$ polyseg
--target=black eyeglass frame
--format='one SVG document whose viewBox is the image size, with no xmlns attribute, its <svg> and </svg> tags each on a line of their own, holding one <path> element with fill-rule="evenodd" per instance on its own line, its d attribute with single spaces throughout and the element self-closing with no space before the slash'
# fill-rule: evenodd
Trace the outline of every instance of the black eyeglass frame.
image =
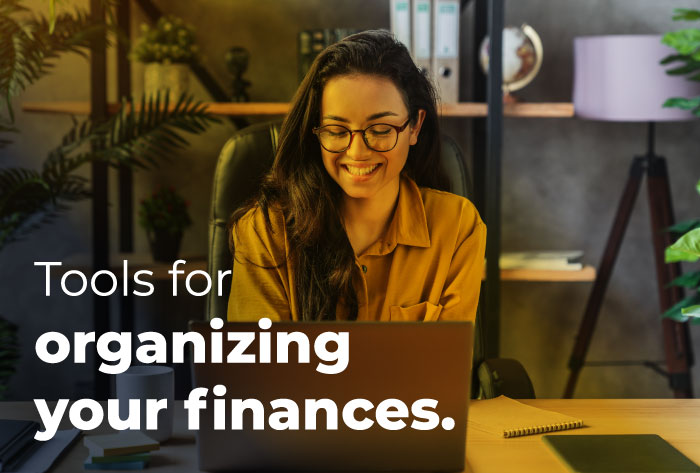
<svg viewBox="0 0 700 473">
<path fill-rule="evenodd" d="M 404 124 L 400 126 L 383 123 L 375 123 L 363 129 L 352 130 L 342 125 L 333 124 L 313 128 L 312 131 L 317 137 L 321 146 L 327 151 L 333 153 L 341 153 L 352 147 L 352 142 L 356 133 L 361 133 L 363 141 L 368 148 L 376 152 L 388 152 L 394 149 L 398 142 L 399 134 L 404 131 L 412 119 L 409 117 Z M 390 127 L 397 131 L 396 140 L 391 149 L 383 150 L 377 150 L 370 146 L 365 133 L 368 129 L 378 125 L 382 125 Z M 323 144 L 319 136 L 323 129 L 331 126 L 340 127 L 348 131 L 351 137 L 348 145 L 344 149 L 337 151 L 333 151 L 326 148 Z"/>
</svg>

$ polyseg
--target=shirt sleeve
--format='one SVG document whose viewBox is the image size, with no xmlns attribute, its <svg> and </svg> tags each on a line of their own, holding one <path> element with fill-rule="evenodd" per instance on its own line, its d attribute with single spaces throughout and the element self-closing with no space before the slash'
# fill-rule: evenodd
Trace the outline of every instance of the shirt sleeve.
<svg viewBox="0 0 700 473">
<path fill-rule="evenodd" d="M 440 302 L 443 308 L 439 316 L 439 320 L 464 320 L 475 321 L 477 308 L 484 269 L 484 261 L 486 241 L 486 226 L 480 218 L 476 209 L 472 208 L 473 215 L 463 216 L 460 223 L 460 235 L 450 265 L 441 297 Z"/>
<path fill-rule="evenodd" d="M 284 229 L 278 225 L 268 228 L 263 213 L 260 209 L 255 209 L 240 219 L 232 230 L 235 253 L 233 262 L 231 290 L 228 304 L 227 317 L 228 321 L 256 321 L 264 317 L 277 321 L 290 319 L 289 287 L 284 240 Z"/>
</svg>

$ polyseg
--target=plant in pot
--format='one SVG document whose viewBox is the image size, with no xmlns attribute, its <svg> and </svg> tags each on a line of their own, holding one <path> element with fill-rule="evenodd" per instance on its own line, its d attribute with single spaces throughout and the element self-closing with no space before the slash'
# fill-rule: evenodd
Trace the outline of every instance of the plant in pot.
<svg viewBox="0 0 700 473">
<path fill-rule="evenodd" d="M 662 42 L 675 50 L 676 54 L 670 55 L 662 61 L 662 64 L 675 66 L 666 72 L 672 75 L 687 76 L 688 80 L 700 81 L 700 27 L 691 27 L 668 33 L 664 35 Z M 668 231 L 682 235 L 673 244 L 666 249 L 665 257 L 666 263 L 679 262 L 696 263 L 700 258 L 700 219 L 692 219 L 672 226 Z M 693 323 L 700 323 L 700 271 L 696 270 L 684 274 L 672 281 L 672 285 L 683 287 L 691 291 L 690 295 L 665 312 L 664 316 L 683 322 L 691 318 Z M 680 108 L 691 112 L 700 118 L 700 96 L 696 97 L 674 97 L 667 100 L 664 106 Z M 677 21 L 700 21 L 700 10 L 688 9 L 675 9 L 673 19 Z M 696 184 L 696 189 L 700 194 L 700 181 Z"/>
<path fill-rule="evenodd" d="M 194 29 L 191 25 L 187 25 L 179 18 L 170 15 L 161 17 L 153 28 L 146 24 L 141 25 L 142 35 L 136 43 L 132 51 L 132 59 L 145 63 L 144 76 L 144 94 L 149 95 L 159 92 L 169 91 L 171 100 L 187 92 L 189 83 L 189 64 L 195 62 L 198 54 L 198 47 L 195 43 Z"/>
<path fill-rule="evenodd" d="M 139 209 L 139 223 L 146 230 L 154 261 L 170 263 L 177 259 L 184 230 L 192 224 L 188 211 L 188 202 L 171 187 L 162 187 L 148 198 L 142 200 Z"/>
</svg>

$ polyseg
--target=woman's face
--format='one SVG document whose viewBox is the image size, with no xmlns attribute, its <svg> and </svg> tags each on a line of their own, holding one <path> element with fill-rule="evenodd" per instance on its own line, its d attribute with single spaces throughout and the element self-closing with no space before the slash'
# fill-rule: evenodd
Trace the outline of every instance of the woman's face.
<svg viewBox="0 0 700 473">
<path fill-rule="evenodd" d="M 421 109 L 415 124 L 410 124 L 400 133 L 395 147 L 391 151 L 377 152 L 367 147 L 360 133 L 354 133 L 351 145 L 347 150 L 339 153 L 333 153 L 321 148 L 324 166 L 331 177 L 343 190 L 347 197 L 358 199 L 386 198 L 395 199 L 399 186 L 400 174 L 406 162 L 410 146 L 415 144 L 425 115 Z M 331 125 L 341 125 L 351 130 L 362 130 L 373 124 L 382 123 L 401 127 L 408 119 L 409 114 L 400 92 L 390 80 L 381 77 L 361 74 L 354 74 L 335 77 L 328 81 L 322 93 L 320 126 Z"/>
</svg>

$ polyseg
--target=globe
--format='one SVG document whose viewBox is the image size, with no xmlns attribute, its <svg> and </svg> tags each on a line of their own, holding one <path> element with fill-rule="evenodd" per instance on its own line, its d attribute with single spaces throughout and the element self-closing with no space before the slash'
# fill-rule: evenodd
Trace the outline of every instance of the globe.
<svg viewBox="0 0 700 473">
<path fill-rule="evenodd" d="M 526 24 L 519 26 L 508 26 L 503 29 L 502 44 L 502 65 L 503 89 L 506 94 L 524 87 L 532 81 L 539 71 L 542 61 L 542 44 L 539 36 L 534 29 Z M 484 73 L 488 75 L 490 50 L 489 39 L 487 35 L 480 45 L 479 56 L 481 67 Z"/>
</svg>

